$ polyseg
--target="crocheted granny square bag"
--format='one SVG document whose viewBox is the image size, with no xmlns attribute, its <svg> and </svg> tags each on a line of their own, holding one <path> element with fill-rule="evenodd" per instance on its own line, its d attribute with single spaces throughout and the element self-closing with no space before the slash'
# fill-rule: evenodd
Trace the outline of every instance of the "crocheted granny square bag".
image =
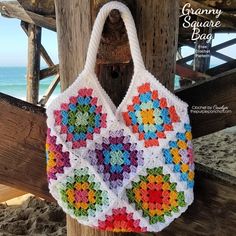
<svg viewBox="0 0 236 236">
<path fill-rule="evenodd" d="M 169 225 L 173 220 L 181 215 L 193 201 L 194 169 L 191 135 L 187 105 L 164 87 L 156 78 L 145 69 L 139 45 L 134 21 L 128 8 L 120 2 L 109 2 L 102 7 L 98 14 L 94 24 L 89 45 L 85 67 L 74 83 L 54 100 L 47 109 L 47 123 L 48 127 L 46 144 L 47 160 L 47 173 L 50 192 L 65 212 L 82 224 L 104 230 L 113 231 L 144 232 L 148 231 L 157 232 Z M 101 86 L 94 71 L 99 44 L 105 20 L 112 9 L 118 9 L 126 27 L 134 66 L 134 72 L 132 80 L 126 95 L 117 109 Z"/>
</svg>

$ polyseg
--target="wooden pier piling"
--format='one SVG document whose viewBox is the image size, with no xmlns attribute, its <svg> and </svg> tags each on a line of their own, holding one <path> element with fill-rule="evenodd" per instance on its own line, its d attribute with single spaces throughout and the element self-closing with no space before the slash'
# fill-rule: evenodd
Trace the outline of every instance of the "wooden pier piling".
<svg viewBox="0 0 236 236">
<path fill-rule="evenodd" d="M 41 27 L 37 26 L 33 24 L 29 24 L 28 27 L 28 55 L 27 76 L 27 95 L 26 100 L 31 103 L 36 104 L 38 103 L 39 94 L 39 90 L 40 70 L 40 56 L 41 36 Z"/>
</svg>

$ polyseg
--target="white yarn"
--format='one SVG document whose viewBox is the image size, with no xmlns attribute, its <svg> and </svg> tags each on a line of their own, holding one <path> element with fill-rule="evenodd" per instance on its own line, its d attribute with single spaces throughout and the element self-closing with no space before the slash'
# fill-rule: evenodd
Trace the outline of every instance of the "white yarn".
<svg viewBox="0 0 236 236">
<path fill-rule="evenodd" d="M 116 9 L 120 11 L 122 19 L 123 19 L 127 32 L 130 46 L 131 54 L 133 59 L 135 72 L 139 70 L 139 69 L 143 69 L 145 68 L 141 54 L 140 48 L 137 35 L 135 24 L 131 13 L 128 7 L 121 3 L 116 1 L 112 1 L 104 5 L 100 10 L 94 23 L 94 24 L 88 49 L 86 62 L 85 65 L 85 70 L 92 72 L 94 69 L 96 61 L 96 58 L 98 50 L 101 37 L 104 24 L 106 19 L 111 11 L 111 10 Z"/>
</svg>

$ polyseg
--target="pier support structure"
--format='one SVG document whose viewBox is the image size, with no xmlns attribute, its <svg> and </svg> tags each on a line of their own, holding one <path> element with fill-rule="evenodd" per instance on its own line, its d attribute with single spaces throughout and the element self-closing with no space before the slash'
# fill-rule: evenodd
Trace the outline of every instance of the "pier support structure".
<svg viewBox="0 0 236 236">
<path fill-rule="evenodd" d="M 39 91 L 40 70 L 40 55 L 41 35 L 41 27 L 37 26 L 33 24 L 29 24 L 28 27 L 28 55 L 27 76 L 27 95 L 26 100 L 31 103 L 36 104 L 38 103 Z"/>
</svg>

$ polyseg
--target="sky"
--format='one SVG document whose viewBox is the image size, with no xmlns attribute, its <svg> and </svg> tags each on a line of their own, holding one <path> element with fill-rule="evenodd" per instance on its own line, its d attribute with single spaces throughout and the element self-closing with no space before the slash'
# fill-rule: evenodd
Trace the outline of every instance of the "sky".
<svg viewBox="0 0 236 236">
<path fill-rule="evenodd" d="M 25 33 L 20 26 L 20 21 L 17 19 L 5 18 L 0 15 L 0 66 L 27 66 L 27 37 Z M 58 63 L 58 57 L 57 38 L 56 33 L 45 29 L 42 29 L 42 44 L 46 49 L 52 59 L 54 63 Z M 216 34 L 212 44 L 213 46 L 233 38 L 236 38 L 236 33 L 226 34 Z M 229 47 L 218 51 L 236 59 L 236 45 Z M 186 47 L 182 47 L 182 55 L 185 56 L 191 55 L 193 53 L 193 49 Z M 212 57 L 211 62 L 212 65 L 218 65 L 224 62 L 216 58 Z M 46 63 L 42 60 L 41 66 L 45 68 Z"/>
<path fill-rule="evenodd" d="M 0 66 L 27 66 L 27 37 L 20 25 L 20 20 L 16 19 L 2 17 L 0 14 Z M 49 30 L 43 29 L 42 32 L 42 44 L 45 48 L 55 64 L 58 63 L 58 54 L 57 41 L 57 37 L 56 33 Z M 42 59 L 41 63 L 42 67 L 46 67 L 46 63 Z"/>
</svg>

